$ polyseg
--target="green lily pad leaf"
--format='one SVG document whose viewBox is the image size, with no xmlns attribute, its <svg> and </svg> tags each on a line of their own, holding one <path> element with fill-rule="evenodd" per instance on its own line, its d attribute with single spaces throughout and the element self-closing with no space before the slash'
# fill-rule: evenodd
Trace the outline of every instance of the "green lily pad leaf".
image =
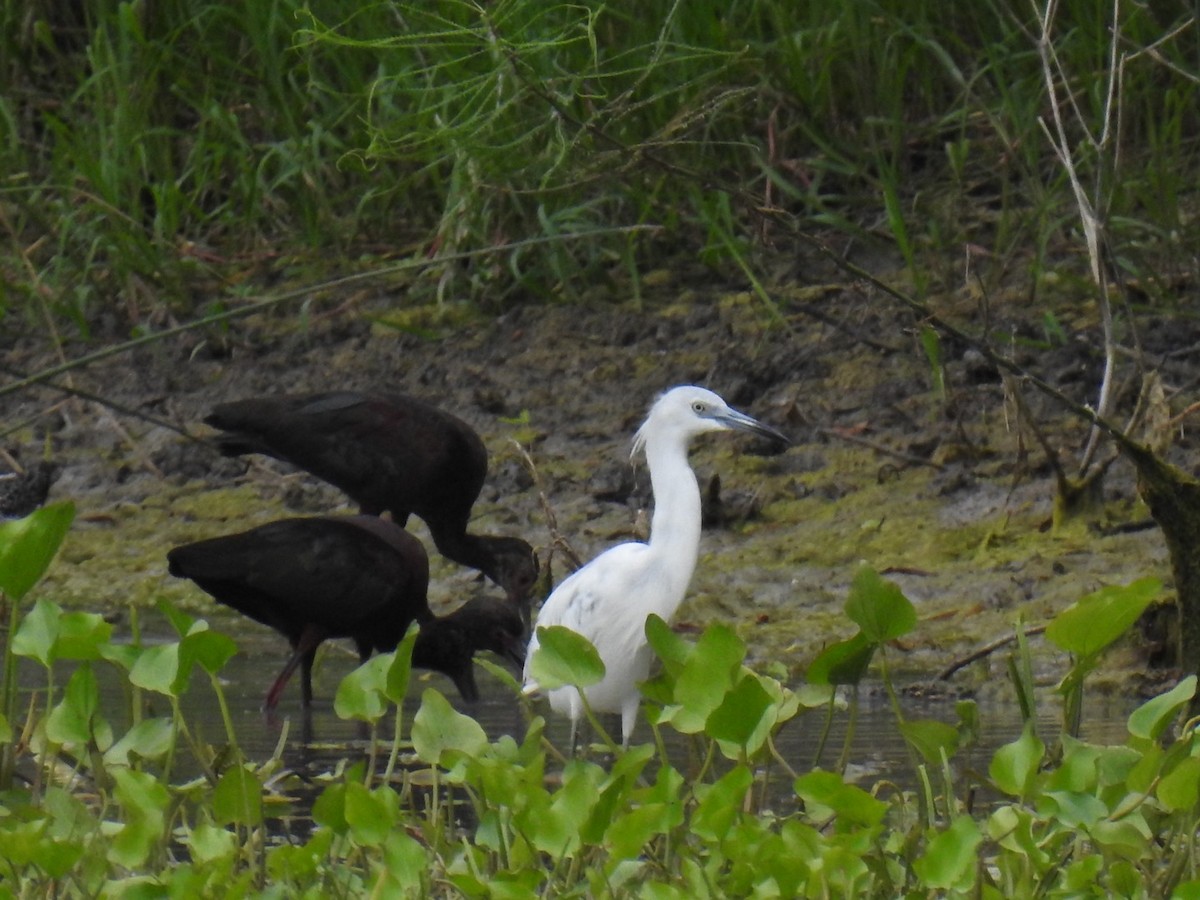
<svg viewBox="0 0 1200 900">
<path fill-rule="evenodd" d="M 333 782 L 326 787 L 313 803 L 312 810 L 313 821 L 324 828 L 330 833 L 341 835 L 345 834 L 349 827 L 345 813 L 347 782 Z"/>
<path fill-rule="evenodd" d="M 878 644 L 903 636 L 915 627 L 917 620 L 915 608 L 896 584 L 883 578 L 868 565 L 862 565 L 856 572 L 845 607 L 847 615 L 857 624 L 868 641 Z"/>
<path fill-rule="evenodd" d="M 42 507 L 25 517 L 0 523 L 0 590 L 19 601 L 37 583 L 48 568 L 67 533 L 75 515 L 75 508 L 72 502 L 61 502 Z"/>
<path fill-rule="evenodd" d="M 974 884 L 978 863 L 976 852 L 983 837 L 978 826 L 970 816 L 959 816 L 945 831 L 938 834 L 929 842 L 925 854 L 914 863 L 914 870 L 921 876 L 924 888 L 951 889 L 968 893 Z"/>
<path fill-rule="evenodd" d="M 142 719 L 104 753 L 104 760 L 108 765 L 131 766 L 135 760 L 156 760 L 164 758 L 173 747 L 175 739 L 175 728 L 171 719 L 164 717 Z"/>
<path fill-rule="evenodd" d="M 107 654 L 113 627 L 98 614 L 78 611 L 66 613 L 52 601 L 39 599 L 21 621 L 13 643 L 13 653 L 34 658 L 46 666 L 63 659 L 88 661 L 101 658 Z"/>
<path fill-rule="evenodd" d="M 917 750 L 928 764 L 935 766 L 941 764 L 943 751 L 947 759 L 953 757 L 958 748 L 960 733 L 956 727 L 940 721 L 928 719 L 924 720 L 909 720 L 900 723 L 900 730 L 906 741 Z"/>
<path fill-rule="evenodd" d="M 1155 578 L 1144 578 L 1123 586 L 1106 586 L 1082 598 L 1056 615 L 1046 628 L 1045 636 L 1061 649 L 1085 659 L 1096 655 L 1127 631 L 1162 591 L 1161 582 Z"/>
<path fill-rule="evenodd" d="M 715 624 L 705 629 L 676 681 L 676 701 L 688 707 L 710 710 L 718 705 L 733 682 L 733 677 L 738 671 L 746 653 L 746 645 L 730 627 L 720 624 Z"/>
<path fill-rule="evenodd" d="M 375 722 L 382 717 L 389 707 L 386 698 L 389 674 L 394 661 L 393 655 L 389 653 L 375 656 L 353 670 L 342 679 L 337 688 L 334 701 L 334 709 L 339 718 Z"/>
<path fill-rule="evenodd" d="M 828 646 L 819 654 L 809 667 L 806 677 L 809 682 L 822 685 L 855 684 L 859 683 L 866 673 L 878 644 L 871 642 L 861 630 L 852 638 Z"/>
<path fill-rule="evenodd" d="M 583 636 L 564 626 L 537 627 L 538 646 L 530 662 L 530 674 L 542 690 L 550 690 L 566 686 L 587 687 L 597 683 L 604 678 L 605 666 L 594 646 Z"/>
<path fill-rule="evenodd" d="M 129 680 L 135 686 L 171 697 L 177 698 L 179 694 L 176 685 L 181 673 L 179 646 L 178 642 L 144 647 L 129 671 Z"/>
<path fill-rule="evenodd" d="M 1089 832 L 1093 841 L 1107 852 L 1133 860 L 1142 859 L 1153 839 L 1153 835 L 1144 820 L 1139 816 L 1129 816 L 1118 821 L 1103 820 L 1095 825 Z M 1125 896 L 1133 896 L 1132 891 Z"/>
<path fill-rule="evenodd" d="M 846 784 L 839 774 L 820 770 L 814 770 L 797 778 L 794 784 L 795 793 L 808 804 L 823 807 L 845 824 L 864 826 L 872 826 L 881 822 L 888 809 L 888 805 L 857 786 Z"/>
<path fill-rule="evenodd" d="M 395 827 L 399 816 L 399 797 L 390 786 L 384 785 L 372 790 L 358 781 L 346 784 L 345 803 L 345 816 L 354 840 L 359 846 L 376 847 L 382 844 Z"/>
<path fill-rule="evenodd" d="M 1027 724 L 1020 738 L 997 749 L 989 766 L 989 775 L 999 788 L 1007 793 L 1020 798 L 1026 797 L 1039 770 L 1045 754 L 1045 745 L 1036 735 L 1031 724 Z"/>
<path fill-rule="evenodd" d="M 260 825 L 263 820 L 262 801 L 263 785 L 251 767 L 244 765 L 235 765 L 226 770 L 221 776 L 213 793 L 212 804 L 213 814 L 218 824 L 226 825 L 237 824 L 252 826 Z"/>
<path fill-rule="evenodd" d="M 765 742 L 776 717 L 772 713 L 776 705 L 774 699 L 764 688 L 755 674 L 747 672 L 732 690 L 725 695 L 722 703 L 709 715 L 705 724 L 705 733 L 719 742 L 725 742 L 735 745 L 746 755 L 751 755 L 758 751 Z"/>
<path fill-rule="evenodd" d="M 1170 690 L 1153 698 L 1140 706 L 1130 716 L 1128 722 L 1128 730 L 1133 737 L 1154 741 L 1158 741 L 1165 729 L 1191 700 L 1195 694 L 1197 685 L 1197 675 L 1189 675 Z"/>
<path fill-rule="evenodd" d="M 692 644 L 674 632 L 668 623 L 656 614 L 652 614 L 647 617 L 645 625 L 645 634 L 650 645 L 657 657 L 662 661 L 665 670 L 674 674 L 686 663 L 694 649 Z"/>
<path fill-rule="evenodd" d="M 194 664 L 198 664 L 211 675 L 217 674 L 237 651 L 236 645 L 231 638 L 208 629 L 207 623 L 196 622 L 180 642 L 180 668 L 185 678 L 189 675 Z M 180 684 L 175 687 L 180 690 L 184 685 Z"/>
<path fill-rule="evenodd" d="M 562 787 L 555 792 L 549 805 L 538 804 L 528 807 L 522 821 L 531 842 L 539 851 L 549 854 L 566 855 L 577 851 L 582 833 L 599 801 L 603 803 L 601 783 L 605 776 L 603 770 L 595 764 L 576 759 L 567 763 L 562 775 Z"/>
<path fill-rule="evenodd" d="M 112 862 L 131 870 L 142 869 L 152 851 L 162 847 L 165 833 L 166 812 L 172 802 L 169 792 L 152 774 L 118 767 L 111 772 L 115 783 L 114 796 L 124 813 L 123 822 L 109 844 L 108 859 Z"/>
<path fill-rule="evenodd" d="M 714 842 L 723 841 L 743 808 L 743 802 L 747 792 L 753 784 L 753 774 L 749 768 L 743 765 L 738 765 L 710 786 L 697 789 L 699 803 L 692 818 L 691 827 L 693 833 L 702 839 Z"/>
<path fill-rule="evenodd" d="M 1156 791 L 1156 795 L 1166 808 L 1171 811 L 1189 810 L 1195 807 L 1200 800 L 1200 758 L 1189 756 L 1184 758 L 1169 772 L 1160 779 Z"/>
<path fill-rule="evenodd" d="M 72 744 L 85 745 L 92 739 L 99 703 L 99 690 L 95 675 L 90 665 L 85 662 L 77 668 L 68 681 L 61 701 L 52 708 L 46 719 L 46 737 L 55 744 Z"/>
<path fill-rule="evenodd" d="M 482 727 L 473 719 L 454 710 L 446 698 L 434 689 L 426 689 L 422 696 L 421 705 L 414 718 L 411 735 L 414 748 L 420 759 L 428 764 L 448 766 L 452 763 L 452 757 L 461 754 L 476 758 L 487 747 L 488 739 Z"/>
<path fill-rule="evenodd" d="M 433 851 L 401 829 L 395 829 L 387 835 L 383 847 L 383 864 L 380 868 L 379 877 L 369 896 L 376 897 L 396 896 L 407 897 L 427 896 L 429 892 L 424 880 L 432 865 Z M 532 885 L 526 894 L 531 896 L 534 892 Z M 482 896 L 486 891 L 477 896 Z"/>
<path fill-rule="evenodd" d="M 39 599 L 23 617 L 13 638 L 12 649 L 14 654 L 35 659 L 45 667 L 51 666 L 56 658 L 55 649 L 59 632 L 59 624 L 63 614 L 61 608 L 51 601 Z"/>
<path fill-rule="evenodd" d="M 59 660 L 95 660 L 101 658 L 104 650 L 111 637 L 112 627 L 100 614 L 77 611 L 60 615 L 57 637 L 54 650 L 54 657 Z"/>
<path fill-rule="evenodd" d="M 745 644 L 728 626 L 714 625 L 706 629 L 680 666 L 672 673 L 666 672 L 642 685 L 647 695 L 668 705 L 657 721 L 670 722 L 677 731 L 687 734 L 697 733 L 704 729 L 709 716 L 723 703 L 736 678 L 745 655 Z"/>
<path fill-rule="evenodd" d="M 334 705 L 335 711 L 341 718 L 377 722 L 394 703 L 399 708 L 407 693 L 411 672 L 411 657 L 419 629 L 413 623 L 394 651 L 376 656 L 359 666 L 342 680 L 336 692 Z"/>
<path fill-rule="evenodd" d="M 1038 802 L 1038 813 L 1069 828 L 1090 828 L 1109 814 L 1109 810 L 1105 803 L 1091 793 L 1068 791 L 1045 791 L 1040 796 Z"/>
<path fill-rule="evenodd" d="M 407 694 L 411 671 L 411 659 L 419 629 L 416 625 L 410 627 L 392 655 L 392 662 L 388 669 L 384 692 L 386 697 L 397 706 L 403 702 Z"/>
<path fill-rule="evenodd" d="M 202 863 L 211 862 L 215 860 L 233 860 L 240 842 L 235 832 L 203 821 L 190 831 L 187 837 L 187 843 L 192 859 Z"/>
<path fill-rule="evenodd" d="M 187 635 L 191 630 L 196 621 L 195 617 L 185 612 L 166 599 L 160 599 L 156 605 L 158 609 L 168 621 L 181 638 Z"/>
<path fill-rule="evenodd" d="M 36 865 L 52 879 L 63 879 L 73 870 L 82 858 L 87 848 L 83 842 L 72 841 L 57 837 L 52 840 L 43 839 L 39 842 L 36 854 Z"/>
</svg>

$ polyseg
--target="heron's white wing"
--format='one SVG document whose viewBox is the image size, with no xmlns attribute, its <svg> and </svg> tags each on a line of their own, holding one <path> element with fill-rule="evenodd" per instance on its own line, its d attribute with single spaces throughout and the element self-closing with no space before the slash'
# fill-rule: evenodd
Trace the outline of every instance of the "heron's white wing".
<svg viewBox="0 0 1200 900">
<path fill-rule="evenodd" d="M 617 545 L 599 556 L 564 580 L 544 603 L 538 614 L 526 658 L 525 677 L 528 687 L 530 661 L 538 646 L 536 626 L 563 625 L 586 637 L 603 653 L 607 637 L 615 629 L 633 619 L 639 634 L 644 625 L 645 614 L 629 608 L 628 599 L 637 595 L 633 588 L 644 580 L 644 556 L 648 548 L 645 544 L 633 542 Z"/>
</svg>

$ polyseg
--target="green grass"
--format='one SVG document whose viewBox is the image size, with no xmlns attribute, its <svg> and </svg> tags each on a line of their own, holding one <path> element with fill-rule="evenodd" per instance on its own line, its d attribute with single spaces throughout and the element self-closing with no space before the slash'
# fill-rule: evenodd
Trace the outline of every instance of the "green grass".
<svg viewBox="0 0 1200 900">
<path fill-rule="evenodd" d="M 616 296 L 636 293 L 640 271 L 684 252 L 736 276 L 760 227 L 753 207 L 770 202 L 809 230 L 857 236 L 897 250 L 921 292 L 961 279 L 956 260 L 967 242 L 988 252 L 979 274 L 992 281 L 1061 264 L 1076 243 L 1070 186 L 1037 122 L 1047 112 L 1032 9 L 999 0 L 968 6 L 861 0 L 831 6 L 774 0 L 646 2 L 634 14 L 596 2 L 550 5 L 520 1 L 345 5 L 288 1 L 260 4 L 100 4 L 76 21 L 48 6 L 0 3 L 4 66 L 0 71 L 0 266 L 0 323 L 42 323 L 45 311 L 85 336 L 101 320 L 135 329 L 165 312 L 187 315 L 212 298 L 192 287 L 250 268 L 298 259 L 312 280 L 374 258 L 470 250 L 614 225 L 659 224 L 653 235 L 613 235 L 431 266 L 413 294 L 499 306 L 518 301 L 571 300 L 600 283 Z M 1197 237 L 1198 31 L 1183 8 L 1122 6 L 1120 128 L 1105 158 L 1087 145 L 1103 124 L 1111 10 L 1083 0 L 1066 0 L 1059 9 L 1052 38 L 1079 115 L 1071 121 L 1085 179 L 1102 190 L 1115 263 L 1158 297 L 1171 299 Z M 713 243 L 712 233 L 736 235 L 738 241 Z"/>
</svg>

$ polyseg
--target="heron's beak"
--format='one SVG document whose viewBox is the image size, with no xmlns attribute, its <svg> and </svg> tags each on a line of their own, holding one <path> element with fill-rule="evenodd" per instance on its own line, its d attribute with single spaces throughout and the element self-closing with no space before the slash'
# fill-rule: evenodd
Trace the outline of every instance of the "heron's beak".
<svg viewBox="0 0 1200 900">
<path fill-rule="evenodd" d="M 775 429 L 760 422 L 752 417 L 738 411 L 730 409 L 729 411 L 714 418 L 729 429 L 743 431 L 758 435 L 784 445 L 791 445 L 790 439 Z"/>
</svg>

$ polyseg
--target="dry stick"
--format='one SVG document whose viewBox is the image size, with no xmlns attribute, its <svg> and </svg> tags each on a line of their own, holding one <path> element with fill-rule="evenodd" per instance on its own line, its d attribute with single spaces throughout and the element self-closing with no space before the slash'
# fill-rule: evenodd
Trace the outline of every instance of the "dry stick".
<svg viewBox="0 0 1200 900">
<path fill-rule="evenodd" d="M 948 680 L 955 672 L 971 663 L 987 656 L 1017 639 L 1017 635 L 1013 634 L 995 640 L 974 651 L 966 656 L 954 661 L 949 665 L 938 675 L 936 680 Z M 1040 634 L 1046 630 L 1047 624 L 1043 624 L 1024 629 L 1023 634 L 1027 636 Z"/>
<path fill-rule="evenodd" d="M 1097 411 L 1102 416 L 1107 415 L 1111 408 L 1115 358 L 1111 304 L 1109 303 L 1106 270 L 1101 258 L 1103 223 L 1089 199 L 1079 179 L 1070 142 L 1067 136 L 1060 105 L 1055 72 L 1065 77 L 1050 39 L 1051 28 L 1059 0 L 1047 0 L 1044 12 L 1039 18 L 1041 29 L 1037 45 L 1054 125 L 1054 133 L 1041 117 L 1039 123 L 1061 164 L 1068 175 L 1079 213 L 1101 316 L 1105 353 L 1105 363 L 1098 396 Z M 1114 21 L 1111 51 L 1114 57 L 1110 70 L 1105 102 L 1102 134 L 1098 139 L 1089 137 L 1098 155 L 1103 158 L 1106 145 L 1110 143 L 1117 70 L 1115 59 L 1118 30 Z M 1099 431 L 1093 426 L 1080 463 L 1079 478 L 1085 474 L 1098 447 Z M 1083 115 L 1069 95 L 1077 122 L 1084 123 Z"/>
<path fill-rule="evenodd" d="M 140 447 L 127 430 L 113 414 L 112 410 L 106 407 L 102 411 L 102 416 L 119 436 L 127 445 L 130 451 L 144 468 L 158 478 L 162 479 L 163 473 L 148 455 L 142 452 Z"/>
<path fill-rule="evenodd" d="M 1025 425 L 1030 429 L 1036 441 L 1041 447 L 1054 473 L 1058 487 L 1061 493 L 1069 481 L 1067 475 L 1060 462 L 1057 451 L 1053 447 L 1031 413 L 1018 386 L 1014 383 L 1010 374 L 1006 373 L 1001 376 L 1015 405 L 1018 418 L 1017 428 Z"/>
<path fill-rule="evenodd" d="M 426 259 L 410 260 L 380 269 L 343 276 L 330 281 L 291 290 L 243 306 L 217 313 L 108 347 L 28 376 L 0 387 L 0 397 L 17 392 L 87 365 L 215 323 L 243 317 L 310 294 L 405 271 L 439 265 L 444 263 L 497 253 L 507 253 L 528 247 L 557 242 L 586 239 L 598 236 L 661 230 L 655 225 L 633 225 L 529 238 L 487 248 L 442 255 Z M 112 406 L 109 401 L 97 398 L 97 402 Z"/>
<path fill-rule="evenodd" d="M 914 465 L 929 466 L 942 471 L 945 466 L 928 458 L 923 458 L 890 448 L 871 440 L 839 431 L 835 429 L 820 427 L 815 430 L 820 434 L 866 447 L 882 455 L 891 456 L 901 461 Z"/>
<path fill-rule="evenodd" d="M 82 389 L 53 382 L 39 382 L 39 386 L 66 394 L 88 402 L 92 402 L 125 416 L 138 419 L 153 425 L 173 431 L 192 441 L 207 444 L 205 440 L 192 434 L 184 428 L 159 417 L 140 411 Z M 0 370 L 14 377 L 27 380 L 37 380 L 35 376 L 31 377 L 7 366 L 0 366 Z"/>
<path fill-rule="evenodd" d="M 524 465 L 531 476 L 538 491 L 539 500 L 551 539 L 550 547 L 551 553 L 557 548 L 567 559 L 573 572 L 582 566 L 582 561 L 558 527 L 556 512 L 544 492 L 537 467 L 530 453 L 517 440 L 511 441 L 521 455 Z"/>
<path fill-rule="evenodd" d="M 1178 414 L 1172 417 L 1168 422 L 1169 425 L 1174 426 L 1182 422 L 1182 420 L 1200 409 L 1200 400 L 1190 405 Z"/>
</svg>

